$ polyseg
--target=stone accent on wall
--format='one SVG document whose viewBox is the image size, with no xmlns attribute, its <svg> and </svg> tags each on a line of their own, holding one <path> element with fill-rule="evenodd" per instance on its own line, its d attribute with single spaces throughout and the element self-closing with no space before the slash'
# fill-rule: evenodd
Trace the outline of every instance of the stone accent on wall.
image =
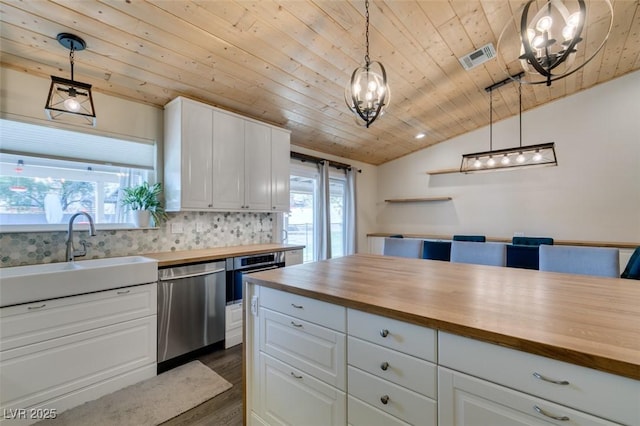
<svg viewBox="0 0 640 426">
<path fill-rule="evenodd" d="M 92 237 L 85 231 L 74 231 L 74 244 L 78 249 L 80 240 L 87 240 L 87 255 L 77 260 L 110 257 L 136 255 L 147 253 L 188 250 L 241 245 L 267 243 L 272 242 L 275 217 L 273 213 L 253 213 L 247 212 L 231 213 L 182 212 L 169 214 L 169 220 L 156 229 L 98 230 L 96 236 Z M 65 261 L 66 244 L 66 232 L 54 232 L 0 233 L 0 267 L 4 267 Z M 182 233 L 176 234 L 171 232 L 174 224 L 182 225 Z"/>
</svg>

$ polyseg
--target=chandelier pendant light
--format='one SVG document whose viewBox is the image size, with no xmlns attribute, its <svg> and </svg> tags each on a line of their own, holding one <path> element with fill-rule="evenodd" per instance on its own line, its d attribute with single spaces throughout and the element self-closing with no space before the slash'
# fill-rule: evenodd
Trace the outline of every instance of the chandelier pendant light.
<svg viewBox="0 0 640 426">
<path fill-rule="evenodd" d="M 54 120 L 64 120 L 80 124 L 84 124 L 95 126 L 96 119 L 91 88 L 91 84 L 79 82 L 74 80 L 74 52 L 84 50 L 86 46 L 85 41 L 79 37 L 68 33 L 59 33 L 57 37 L 58 42 L 65 47 L 70 50 L 69 59 L 70 59 L 71 79 L 67 79 L 55 76 L 51 76 L 51 83 L 45 107 L 45 111 L 49 119 Z"/>
<path fill-rule="evenodd" d="M 604 45 L 611 31 L 613 20 L 613 11 L 610 0 L 603 0 L 591 3 L 588 8 L 584 0 L 528 0 L 514 17 L 513 21 L 509 21 L 503 30 L 498 41 L 498 57 L 505 72 L 510 76 L 519 67 L 525 71 L 526 75 L 521 82 L 531 84 L 545 84 L 549 87 L 552 82 L 571 75 L 583 67 L 594 58 Z M 608 25 L 607 30 L 590 35 L 588 52 L 586 43 L 581 43 L 585 37 L 587 26 L 596 23 L 600 26 Z M 515 56 L 515 51 L 519 52 L 519 56 Z"/>
<path fill-rule="evenodd" d="M 388 84 L 386 71 L 383 65 L 377 61 L 371 61 L 369 55 L 369 1 L 365 0 L 366 18 L 366 29 L 365 33 L 366 41 L 366 47 L 365 64 L 355 69 L 352 74 L 350 81 L 345 89 L 345 101 L 348 107 L 355 115 L 356 123 L 368 128 L 375 120 L 383 114 L 390 100 L 390 92 Z"/>
<path fill-rule="evenodd" d="M 557 161 L 554 142 L 524 146 L 522 144 L 522 88 L 520 80 L 524 73 L 517 74 L 484 89 L 490 94 L 490 150 L 468 154 L 463 154 L 460 168 L 460 172 L 465 173 L 472 173 L 505 170 L 509 170 L 547 166 L 557 166 Z M 493 96 L 492 94 L 493 90 L 515 80 L 518 79 L 519 89 L 519 146 L 505 149 L 493 150 L 492 141 L 492 135 L 493 109 L 492 104 Z"/>
</svg>

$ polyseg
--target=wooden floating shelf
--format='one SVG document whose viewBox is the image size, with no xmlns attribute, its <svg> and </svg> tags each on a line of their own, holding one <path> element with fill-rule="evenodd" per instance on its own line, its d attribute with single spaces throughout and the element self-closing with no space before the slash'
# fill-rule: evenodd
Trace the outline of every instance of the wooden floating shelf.
<svg viewBox="0 0 640 426">
<path fill-rule="evenodd" d="M 385 202 L 390 203 L 406 203 L 429 202 L 448 201 L 452 200 L 452 197 L 432 197 L 428 198 L 416 198 L 394 199 L 388 199 L 384 200 Z"/>
<path fill-rule="evenodd" d="M 444 169 L 428 171 L 426 173 L 429 175 L 451 174 L 456 173 L 460 173 L 460 169 L 458 168 L 454 168 L 450 169 Z"/>
</svg>

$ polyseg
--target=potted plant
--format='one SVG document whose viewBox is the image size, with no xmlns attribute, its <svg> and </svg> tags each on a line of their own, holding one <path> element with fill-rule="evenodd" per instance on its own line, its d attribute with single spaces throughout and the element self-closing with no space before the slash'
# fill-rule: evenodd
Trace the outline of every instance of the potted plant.
<svg viewBox="0 0 640 426">
<path fill-rule="evenodd" d="M 152 185 L 147 182 L 141 184 L 133 187 L 123 188 L 123 192 L 122 205 L 133 212 L 133 216 L 134 224 L 138 227 L 149 227 L 150 217 L 153 218 L 154 226 L 158 225 L 167 219 L 167 215 L 160 201 L 160 196 L 162 192 L 162 184 L 158 182 Z"/>
</svg>

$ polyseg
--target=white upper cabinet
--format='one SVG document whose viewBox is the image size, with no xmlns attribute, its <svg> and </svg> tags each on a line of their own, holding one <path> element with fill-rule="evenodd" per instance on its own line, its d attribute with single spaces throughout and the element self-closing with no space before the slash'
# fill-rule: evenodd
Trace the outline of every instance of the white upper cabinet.
<svg viewBox="0 0 640 426">
<path fill-rule="evenodd" d="M 245 168 L 244 163 L 245 151 L 244 146 L 245 128 L 244 120 L 237 116 L 217 111 L 213 111 L 214 126 L 213 149 L 213 169 L 211 174 L 213 190 L 212 207 L 219 209 L 240 210 L 244 205 Z"/>
<path fill-rule="evenodd" d="M 290 207 L 290 135 L 288 131 L 272 128 L 271 131 L 271 163 L 272 165 L 271 172 L 272 192 L 271 197 L 273 211 L 289 211 Z"/>
<path fill-rule="evenodd" d="M 289 211 L 289 166 L 290 132 L 197 102 L 179 97 L 165 106 L 165 188 L 168 211 L 192 210 L 215 211 Z"/>
</svg>

